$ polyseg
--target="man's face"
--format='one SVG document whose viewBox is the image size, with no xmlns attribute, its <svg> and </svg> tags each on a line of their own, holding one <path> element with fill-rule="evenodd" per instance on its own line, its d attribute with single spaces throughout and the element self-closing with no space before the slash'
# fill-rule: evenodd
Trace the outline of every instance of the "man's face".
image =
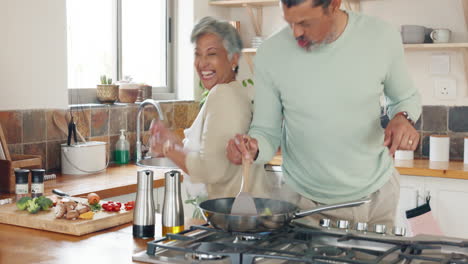
<svg viewBox="0 0 468 264">
<path fill-rule="evenodd" d="M 332 6 L 329 6 L 327 10 L 321 6 L 313 7 L 313 0 L 307 0 L 300 4 L 289 8 L 283 4 L 283 12 L 284 18 L 293 30 L 294 37 L 296 38 L 298 45 L 306 50 L 309 50 L 315 46 L 329 41 L 334 32 L 334 21 L 333 16 L 330 10 Z"/>
</svg>

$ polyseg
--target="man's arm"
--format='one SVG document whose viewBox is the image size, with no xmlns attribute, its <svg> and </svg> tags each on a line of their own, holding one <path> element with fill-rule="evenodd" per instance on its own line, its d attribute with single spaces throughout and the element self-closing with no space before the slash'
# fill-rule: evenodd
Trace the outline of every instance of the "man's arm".
<svg viewBox="0 0 468 264">
<path fill-rule="evenodd" d="M 255 139 L 258 143 L 258 154 L 256 162 L 264 164 L 270 161 L 275 154 L 280 144 L 281 138 L 281 131 L 283 116 L 282 107 L 279 88 L 275 84 L 272 77 L 268 72 L 268 62 L 264 61 L 265 56 L 260 49 L 256 56 L 255 67 L 255 86 L 254 109 L 253 120 L 249 132 L 249 136 Z"/>
<path fill-rule="evenodd" d="M 421 114 L 421 107 L 420 96 L 410 77 L 405 61 L 403 47 L 400 36 L 397 32 L 394 32 L 391 40 L 392 50 L 392 61 L 389 67 L 384 83 L 384 92 L 388 102 L 388 115 L 391 120 L 385 130 L 385 136 L 384 145 L 389 147 L 391 156 L 397 149 L 408 150 L 415 150 L 419 142 L 419 133 L 415 130 L 411 121 L 416 122 Z"/>
</svg>

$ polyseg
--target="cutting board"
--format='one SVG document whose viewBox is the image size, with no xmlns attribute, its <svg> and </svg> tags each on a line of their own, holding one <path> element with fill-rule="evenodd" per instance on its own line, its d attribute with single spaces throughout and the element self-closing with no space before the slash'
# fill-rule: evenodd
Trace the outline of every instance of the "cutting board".
<svg viewBox="0 0 468 264">
<path fill-rule="evenodd" d="M 128 211 L 112 212 L 98 211 L 91 220 L 78 219 L 74 220 L 58 219 L 55 218 L 54 207 L 47 211 L 40 211 L 36 214 L 30 214 L 30 212 L 18 210 L 15 203 L 0 206 L 0 223 L 8 224 L 25 227 L 79 236 L 112 227 L 131 222 L 133 219 L 133 210 Z M 101 200 L 101 204 L 106 202 Z"/>
</svg>

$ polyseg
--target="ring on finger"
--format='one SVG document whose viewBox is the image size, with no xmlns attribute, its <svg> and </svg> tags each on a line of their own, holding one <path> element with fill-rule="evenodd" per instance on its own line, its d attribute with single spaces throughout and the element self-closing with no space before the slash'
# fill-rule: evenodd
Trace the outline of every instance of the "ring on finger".
<svg viewBox="0 0 468 264">
<path fill-rule="evenodd" d="M 408 145 L 412 145 L 413 143 L 414 142 L 410 139 L 408 142 Z"/>
</svg>

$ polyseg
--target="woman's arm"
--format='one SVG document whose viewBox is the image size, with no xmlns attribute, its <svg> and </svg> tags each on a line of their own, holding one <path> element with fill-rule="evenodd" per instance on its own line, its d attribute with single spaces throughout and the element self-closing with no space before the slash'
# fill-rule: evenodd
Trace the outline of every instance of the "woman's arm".
<svg viewBox="0 0 468 264">
<path fill-rule="evenodd" d="M 239 90 L 245 88 L 239 85 L 231 86 L 223 85 L 213 89 L 210 93 L 207 99 L 201 139 L 201 147 L 199 152 L 189 152 L 186 156 L 186 167 L 193 182 L 214 183 L 220 183 L 230 180 L 228 172 L 235 169 L 239 166 L 230 163 L 226 157 L 225 149 L 228 142 L 236 133 L 246 133 L 250 124 L 252 116 L 251 111 L 251 103 L 244 90 Z"/>
</svg>

